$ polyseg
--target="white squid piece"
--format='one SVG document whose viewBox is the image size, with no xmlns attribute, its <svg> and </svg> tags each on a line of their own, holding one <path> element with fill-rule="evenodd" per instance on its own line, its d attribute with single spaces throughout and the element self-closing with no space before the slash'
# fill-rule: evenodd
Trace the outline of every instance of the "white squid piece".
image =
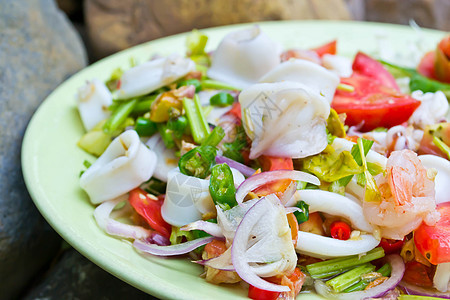
<svg viewBox="0 0 450 300">
<path fill-rule="evenodd" d="M 186 175 L 181 173 L 177 167 L 168 173 L 168 177 L 165 200 L 161 209 L 161 213 L 164 220 L 168 223 L 174 226 L 180 227 L 201 219 L 203 213 L 213 212 L 215 209 L 214 203 L 209 192 L 209 180 Z"/>
<path fill-rule="evenodd" d="M 380 241 L 370 234 L 362 234 L 357 239 L 341 240 L 331 238 L 308 232 L 299 231 L 296 249 L 299 253 L 323 259 L 359 254 L 367 252 L 377 247 Z"/>
<path fill-rule="evenodd" d="M 270 39 L 257 25 L 250 28 L 233 32 L 226 35 L 212 55 L 212 63 L 210 68 L 207 73 L 210 78 L 221 81 L 242 89 L 257 82 L 265 74 L 274 68 L 280 63 L 281 45 Z"/>
<path fill-rule="evenodd" d="M 434 93 L 429 92 L 424 94 L 420 89 L 411 93 L 411 96 L 421 102 L 420 106 L 416 109 L 408 121 L 409 124 L 412 124 L 422 129 L 423 129 L 428 125 L 432 125 L 438 123 L 443 120 L 445 120 L 445 118 L 449 109 L 449 105 L 447 99 L 445 95 L 442 91 L 438 91 Z"/>
<path fill-rule="evenodd" d="M 286 81 L 286 82 L 256 84 L 242 91 L 239 96 L 242 112 L 244 129 L 253 142 L 250 153 L 250 158 L 253 159 L 263 154 L 283 157 L 302 158 L 319 153 L 327 146 L 326 121 L 330 112 L 330 106 L 326 98 L 318 94 L 306 86 L 300 83 Z"/>
<path fill-rule="evenodd" d="M 166 183 L 168 179 L 168 173 L 172 170 L 177 167 L 178 163 L 178 159 L 175 155 L 175 151 L 172 149 L 168 149 L 166 148 L 162 139 L 159 133 L 155 133 L 146 143 L 146 144 L 150 149 L 154 151 L 157 157 L 156 167 L 153 176 L 154 177 Z"/>
<path fill-rule="evenodd" d="M 178 167 L 169 172 L 168 176 L 165 200 L 161 209 L 163 219 L 168 223 L 174 226 L 180 227 L 202 219 L 202 214 L 213 213 L 216 211 L 215 205 L 209 191 L 210 180 L 186 175 L 181 173 Z M 236 187 L 237 186 L 246 179 L 240 172 L 233 168 L 231 169 Z"/>
<path fill-rule="evenodd" d="M 352 67 L 352 60 L 347 57 L 336 55 L 326 54 L 322 56 L 322 65 L 327 69 L 333 72 L 339 76 L 340 77 L 349 77 L 351 76 L 353 72 Z"/>
<path fill-rule="evenodd" d="M 354 228 L 366 232 L 370 233 L 374 231 L 374 228 L 365 220 L 362 208 L 362 206 L 356 202 L 344 196 L 331 192 L 320 190 L 297 190 L 290 202 L 287 203 L 286 206 L 294 206 L 299 201 L 303 201 L 309 205 L 309 212 L 322 212 L 330 214 L 334 216 L 340 216 L 349 220 Z"/>
<path fill-rule="evenodd" d="M 132 68 L 124 72 L 120 80 L 120 88 L 116 93 L 117 99 L 124 99 L 144 95 L 154 91 L 175 81 L 186 75 L 190 72 L 195 70 L 195 64 L 192 60 L 175 55 L 170 56 L 149 61 Z"/>
<path fill-rule="evenodd" d="M 339 83 L 339 76 L 319 65 L 310 61 L 301 59 L 291 59 L 282 63 L 261 78 L 259 82 L 269 83 L 286 81 L 297 82 L 303 84 L 309 88 L 315 93 L 319 95 L 323 95 L 330 104 Z"/>
<path fill-rule="evenodd" d="M 437 172 L 435 179 L 435 200 L 436 204 L 444 203 L 450 201 L 450 195 L 448 191 L 449 186 L 450 182 L 450 161 L 438 156 L 432 155 L 420 155 L 418 157 L 422 163 L 425 168 L 430 169 L 435 169 Z"/>
<path fill-rule="evenodd" d="M 154 152 L 146 147 L 140 140 L 138 134 L 133 130 L 128 130 L 123 133 L 114 139 L 105 151 L 98 159 L 95 163 L 90 166 L 83 174 L 80 179 L 80 185 L 88 194 L 92 203 L 96 204 L 113 199 L 128 192 L 141 184 L 151 178 L 156 165 L 156 156 Z"/>
<path fill-rule="evenodd" d="M 78 90 L 77 97 L 77 103 L 82 122 L 86 131 L 89 131 L 99 123 L 99 122 L 108 118 L 110 114 L 108 108 L 112 103 L 112 96 L 110 92 L 103 82 L 97 79 L 92 79 L 94 80 L 89 81 L 83 86 Z"/>
</svg>

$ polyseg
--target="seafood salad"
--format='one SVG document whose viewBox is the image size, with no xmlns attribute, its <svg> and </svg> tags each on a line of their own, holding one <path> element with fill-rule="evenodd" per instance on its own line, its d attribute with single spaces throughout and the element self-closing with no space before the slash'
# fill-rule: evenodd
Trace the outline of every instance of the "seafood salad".
<svg viewBox="0 0 450 300">
<path fill-rule="evenodd" d="M 448 98 L 450 94 L 450 37 L 443 38 L 433 51 L 424 54 L 417 68 L 404 67 L 358 51 L 354 57 L 339 56 L 336 40 L 312 49 L 285 49 L 256 26 L 227 33 L 214 51 L 206 52 L 208 37 L 196 29 L 187 36 L 185 55 L 154 56 L 139 65 L 133 61 L 128 69 L 116 68 L 106 82 L 93 78 L 80 87 L 76 96 L 80 119 L 86 131 L 77 144 L 93 157 L 86 161 L 80 175 L 80 186 L 89 196 L 98 226 L 110 236 L 131 241 L 136 251 L 156 256 L 184 256 L 203 269 L 202 277 L 211 284 L 240 285 L 250 299 L 294 299 L 301 293 L 316 293 L 329 299 L 410 299 L 425 297 L 450 298 L 450 130 Z"/>
</svg>

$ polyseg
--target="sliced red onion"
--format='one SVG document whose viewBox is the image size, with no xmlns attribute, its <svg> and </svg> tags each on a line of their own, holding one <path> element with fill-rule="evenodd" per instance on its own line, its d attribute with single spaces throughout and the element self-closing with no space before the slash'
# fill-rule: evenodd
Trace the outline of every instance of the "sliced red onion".
<svg viewBox="0 0 450 300">
<path fill-rule="evenodd" d="M 314 285 L 317 293 L 326 298 L 330 298 L 346 300 L 355 300 L 377 298 L 384 296 L 387 293 L 392 290 L 398 285 L 402 278 L 405 270 L 405 266 L 402 259 L 399 255 L 394 254 L 392 255 L 386 256 L 386 262 L 390 263 L 392 269 L 390 278 L 385 281 L 381 284 L 367 290 L 347 293 L 333 293 L 330 289 L 324 282 L 320 280 L 316 280 Z"/>
<path fill-rule="evenodd" d="M 401 281 L 399 285 L 403 288 L 408 295 L 413 295 L 424 296 L 435 297 L 445 299 L 450 299 L 450 291 L 444 292 L 439 292 L 438 290 L 434 289 L 429 289 L 420 287 Z"/>
<path fill-rule="evenodd" d="M 150 244 L 144 241 L 140 240 L 134 240 L 133 246 L 137 249 L 143 252 L 158 256 L 172 256 L 185 254 L 196 249 L 197 248 L 206 244 L 210 242 L 216 238 L 213 237 L 205 237 L 194 240 L 179 244 L 167 246 L 161 246 L 153 244 Z"/>
<path fill-rule="evenodd" d="M 130 225 L 119 222 L 111 218 L 110 215 L 116 205 L 123 201 L 126 201 L 127 197 L 126 195 L 109 201 L 105 201 L 94 210 L 94 216 L 99 227 L 106 231 L 108 234 L 112 235 L 126 238 L 141 239 L 145 239 L 149 237 L 152 233 L 152 231 L 139 226 Z"/>
<path fill-rule="evenodd" d="M 201 220 L 199 220 L 181 227 L 180 230 L 184 231 L 199 230 L 203 231 L 213 236 L 223 238 L 224 236 L 221 229 L 217 224 Z"/>
<path fill-rule="evenodd" d="M 151 243 L 156 244 L 162 246 L 167 246 L 171 244 L 169 239 L 155 232 L 152 232 L 150 236 L 146 239 Z"/>
<path fill-rule="evenodd" d="M 242 173 L 244 176 L 248 177 L 252 176 L 255 172 L 255 170 L 243 164 L 226 157 L 219 155 L 217 155 L 215 159 L 217 164 L 220 164 L 225 163 L 230 167 L 235 169 Z"/>
<path fill-rule="evenodd" d="M 252 228 L 257 224 L 261 217 L 265 215 L 269 209 L 273 208 L 266 196 L 264 197 L 249 209 L 240 223 L 236 231 L 231 250 L 232 263 L 236 271 L 241 278 L 248 283 L 253 286 L 263 290 L 278 292 L 286 292 L 290 291 L 289 287 L 271 283 L 263 279 L 257 275 L 247 261 L 246 253 Z"/>
<path fill-rule="evenodd" d="M 287 202 L 288 203 L 294 196 L 297 190 L 297 183 L 295 182 L 291 182 L 287 189 L 285 191 L 280 199 L 280 201 L 285 207 Z"/>
<path fill-rule="evenodd" d="M 239 204 L 242 203 L 245 197 L 248 193 L 265 184 L 271 182 L 282 179 L 288 179 L 307 182 L 316 185 L 320 185 L 320 180 L 313 175 L 304 172 L 292 170 L 278 170 L 274 171 L 269 171 L 256 174 L 246 179 L 239 187 L 236 193 L 236 199 Z"/>
</svg>

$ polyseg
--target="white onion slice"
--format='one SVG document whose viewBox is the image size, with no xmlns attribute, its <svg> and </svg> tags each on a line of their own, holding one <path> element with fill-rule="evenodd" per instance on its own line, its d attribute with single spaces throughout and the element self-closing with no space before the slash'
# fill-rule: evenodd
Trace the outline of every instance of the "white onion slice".
<svg viewBox="0 0 450 300">
<path fill-rule="evenodd" d="M 450 182 L 450 161 L 438 156 L 432 155 L 421 155 L 417 157 L 421 160 L 424 167 L 428 168 L 435 168 L 438 172 L 435 178 L 435 198 L 436 204 L 444 203 L 450 201 L 450 194 L 448 190 Z"/>
<path fill-rule="evenodd" d="M 199 230 L 203 231 L 213 236 L 223 238 L 224 236 L 221 229 L 217 224 L 201 220 L 199 220 L 181 227 L 180 230 L 184 231 Z"/>
<path fill-rule="evenodd" d="M 367 252 L 375 248 L 380 242 L 373 235 L 367 234 L 362 234 L 358 239 L 340 240 L 307 232 L 299 231 L 298 236 L 297 244 L 296 248 L 297 252 L 307 255 L 324 259 L 359 254 Z"/>
<path fill-rule="evenodd" d="M 320 180 L 313 175 L 304 172 L 293 170 L 278 170 L 274 171 L 269 171 L 256 174 L 246 179 L 239 187 L 236 193 L 236 199 L 239 204 L 241 204 L 248 193 L 265 184 L 271 182 L 278 180 L 285 179 L 291 179 L 297 181 L 301 181 L 310 183 L 316 185 L 320 185 Z"/>
<path fill-rule="evenodd" d="M 294 206 L 297 202 L 301 200 L 308 204 L 310 213 L 319 211 L 320 212 L 324 212 L 336 216 L 340 216 L 349 220 L 354 228 L 371 233 L 374 229 L 365 219 L 361 205 L 346 197 L 335 193 L 321 190 L 297 190 L 292 201 L 285 206 Z"/>
<path fill-rule="evenodd" d="M 128 192 L 141 184 L 151 178 L 156 165 L 156 156 L 154 152 L 146 147 L 140 140 L 138 134 L 133 130 L 127 130 L 113 140 L 105 151 L 83 174 L 80 179 L 80 185 L 88 194 L 92 203 L 96 204 L 113 199 Z"/>
<path fill-rule="evenodd" d="M 109 234 L 112 235 L 126 238 L 141 239 L 146 239 L 151 235 L 152 231 L 144 228 L 140 226 L 128 225 L 115 220 L 110 217 L 111 213 L 116 206 L 120 203 L 127 200 L 128 196 L 124 195 L 113 200 L 105 201 L 94 210 L 94 217 L 99 227 Z"/>
<path fill-rule="evenodd" d="M 134 240 L 133 246 L 137 249 L 143 252 L 158 256 L 173 256 L 185 254 L 194 250 L 199 247 L 204 245 L 214 240 L 214 237 L 205 237 L 194 240 L 179 244 L 167 246 L 161 246 L 147 243 L 141 240 Z"/>
<path fill-rule="evenodd" d="M 240 223 L 236 231 L 231 249 L 232 263 L 236 271 L 241 278 L 248 283 L 258 288 L 269 291 L 282 292 L 290 291 L 289 287 L 274 284 L 264 280 L 256 274 L 263 274 L 267 276 L 271 276 L 281 273 L 292 272 L 296 265 L 297 259 L 291 239 L 289 227 L 285 215 L 284 208 L 275 195 L 270 195 L 261 199 L 249 209 Z M 260 265 L 249 265 L 250 262 L 266 263 L 261 266 L 261 270 L 258 270 Z"/>
<path fill-rule="evenodd" d="M 126 99 L 147 94 L 173 82 L 186 75 L 190 72 L 195 70 L 195 64 L 192 60 L 175 55 L 171 55 L 171 56 L 160 58 L 143 63 L 124 72 L 120 80 L 120 88 L 117 90 L 116 95 L 117 99 Z"/>
<path fill-rule="evenodd" d="M 97 79 L 92 79 L 94 80 L 89 81 L 83 86 L 78 90 L 77 97 L 78 111 L 79 109 L 80 116 L 86 131 L 90 130 L 98 124 L 99 122 L 108 118 L 111 112 L 108 108 L 112 103 L 112 96 L 110 92 L 103 82 Z"/>
<path fill-rule="evenodd" d="M 405 266 L 401 257 L 398 255 L 393 254 L 393 255 L 386 256 L 386 261 L 390 264 L 392 269 L 391 276 L 387 280 L 380 284 L 367 290 L 347 293 L 333 293 L 327 285 L 323 281 L 319 280 L 315 280 L 315 288 L 317 293 L 326 298 L 331 299 L 353 300 L 357 300 L 378 298 L 383 296 L 387 293 L 395 288 L 401 280 L 405 271 Z"/>
<path fill-rule="evenodd" d="M 316 63 L 302 59 L 291 59 L 282 63 L 269 72 L 260 79 L 260 82 L 271 83 L 275 82 L 288 81 L 300 83 L 312 89 L 317 94 L 323 95 L 330 104 L 332 100 L 336 89 L 339 83 L 339 76 Z"/>
</svg>

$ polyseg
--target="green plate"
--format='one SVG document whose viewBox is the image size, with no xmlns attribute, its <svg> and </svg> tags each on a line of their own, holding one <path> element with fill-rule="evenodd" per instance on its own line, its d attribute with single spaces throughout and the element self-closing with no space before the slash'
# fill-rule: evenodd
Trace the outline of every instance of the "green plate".
<svg viewBox="0 0 450 300">
<path fill-rule="evenodd" d="M 246 299 L 247 292 L 237 285 L 231 287 L 210 284 L 198 276 L 202 273 L 202 267 L 189 262 L 188 259 L 165 259 L 137 254 L 130 243 L 107 235 L 97 226 L 93 217 L 94 206 L 90 204 L 87 196 L 79 187 L 79 173 L 83 168 L 83 160 L 95 161 L 93 157 L 87 154 L 77 147 L 76 143 L 83 133 L 83 128 L 76 108 L 75 95 L 77 89 L 87 80 L 95 78 L 105 81 L 116 67 L 128 68 L 132 57 L 141 63 L 156 53 L 166 55 L 174 52 L 182 54 L 184 50 L 185 34 L 179 34 L 140 45 L 108 57 L 84 69 L 59 86 L 43 103 L 33 117 L 26 132 L 22 150 L 22 166 L 27 187 L 38 209 L 55 230 L 78 251 L 111 274 L 148 293 L 161 298 L 180 299 Z M 400 51 L 419 37 L 410 27 L 369 23 L 322 21 L 287 21 L 260 23 L 262 30 L 286 47 L 294 47 L 307 48 L 317 46 L 334 39 L 338 39 L 338 53 L 350 56 L 360 50 L 370 53 L 376 51 L 377 38 L 380 34 L 385 35 L 392 48 Z M 203 30 L 209 37 L 208 48 L 213 50 L 224 35 L 231 31 L 250 26 L 245 24 Z M 425 29 L 420 36 L 429 50 L 433 49 L 444 33 Z M 320 299 L 315 296 L 306 294 L 298 297 L 300 299 Z"/>
</svg>

